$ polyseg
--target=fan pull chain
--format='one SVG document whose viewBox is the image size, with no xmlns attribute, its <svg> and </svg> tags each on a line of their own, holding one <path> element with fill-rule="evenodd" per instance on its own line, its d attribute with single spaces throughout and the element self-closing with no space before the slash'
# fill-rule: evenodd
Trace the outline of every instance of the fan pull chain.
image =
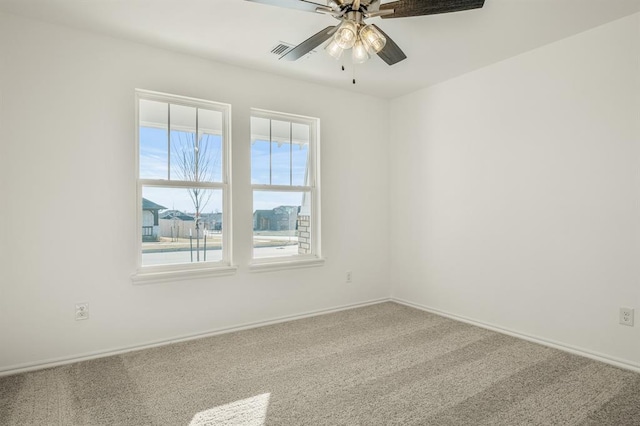
<svg viewBox="0 0 640 426">
<path fill-rule="evenodd" d="M 354 63 L 352 70 L 352 84 L 356 84 L 355 71 L 355 69 L 356 67 Z M 344 71 L 345 71 L 345 66 L 343 65 L 341 65 L 341 70 Z"/>
</svg>

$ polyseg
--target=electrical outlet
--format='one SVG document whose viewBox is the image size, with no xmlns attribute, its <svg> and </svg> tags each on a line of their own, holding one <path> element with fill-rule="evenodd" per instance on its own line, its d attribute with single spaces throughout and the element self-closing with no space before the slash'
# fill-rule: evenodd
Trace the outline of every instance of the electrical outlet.
<svg viewBox="0 0 640 426">
<path fill-rule="evenodd" d="M 347 271 L 346 274 L 346 283 L 351 283 L 352 281 L 352 273 L 351 271 Z"/>
<path fill-rule="evenodd" d="M 633 326 L 634 324 L 634 309 L 630 308 L 626 308 L 622 307 L 624 308 L 620 308 L 620 324 L 629 326 Z"/>
<path fill-rule="evenodd" d="M 89 307 L 88 303 L 77 303 L 75 306 L 75 319 L 78 320 L 85 320 L 89 318 Z"/>
</svg>

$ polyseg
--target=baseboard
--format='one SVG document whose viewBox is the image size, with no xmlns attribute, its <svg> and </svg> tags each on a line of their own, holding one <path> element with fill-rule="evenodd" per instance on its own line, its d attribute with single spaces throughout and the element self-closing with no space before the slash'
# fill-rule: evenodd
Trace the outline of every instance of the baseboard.
<svg viewBox="0 0 640 426">
<path fill-rule="evenodd" d="M 76 356 L 51 359 L 38 362 L 15 365 L 0 369 L 0 377 L 64 365 L 151 348 L 223 334 L 265 326 L 362 307 L 390 301 L 493 331 L 508 335 L 556 349 L 592 359 L 625 369 L 640 373 L 640 364 L 635 363 L 598 353 L 582 348 L 534 336 L 476 320 L 398 298 L 383 298 L 291 315 L 229 327 L 210 330 L 205 332 L 179 336 L 173 338 L 147 342 L 143 344 L 81 354 Z"/>
<path fill-rule="evenodd" d="M 316 316 L 377 304 L 392 300 L 388 298 L 381 298 L 362 302 L 344 305 L 331 308 L 317 310 L 291 315 L 279 317 L 273 319 L 241 324 L 236 326 L 216 329 L 200 333 L 178 336 L 173 338 L 147 342 L 137 345 L 123 347 L 102 351 L 91 352 L 69 357 L 64 357 L 46 360 L 38 362 L 15 365 L 0 369 L 0 377 L 64 365 L 94 359 L 117 355 L 135 351 L 157 347 L 213 336 L 260 327 Z"/>
<path fill-rule="evenodd" d="M 640 373 L 640 364 L 598 353 L 582 348 L 547 339 L 546 339 L 483 322 L 423 305 L 392 297 L 391 301 L 397 303 L 438 315 L 500 333 L 508 335 L 535 343 L 588 358 L 618 367 Z"/>
</svg>

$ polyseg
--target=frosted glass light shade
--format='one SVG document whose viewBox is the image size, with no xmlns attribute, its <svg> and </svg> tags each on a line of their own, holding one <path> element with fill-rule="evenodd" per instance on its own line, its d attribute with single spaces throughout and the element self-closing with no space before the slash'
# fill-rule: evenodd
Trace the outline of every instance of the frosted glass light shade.
<svg viewBox="0 0 640 426">
<path fill-rule="evenodd" d="M 386 39 L 383 34 L 372 25 L 366 25 L 361 29 L 360 33 L 360 37 L 368 48 L 372 51 L 376 53 L 380 52 L 384 47 L 386 43 Z"/>
<path fill-rule="evenodd" d="M 344 20 L 336 32 L 334 38 L 339 47 L 343 49 L 348 49 L 354 46 L 357 38 L 358 31 L 355 22 L 348 20 Z"/>
<path fill-rule="evenodd" d="M 355 43 L 352 50 L 352 57 L 353 63 L 358 64 L 365 62 L 370 58 L 365 45 L 360 38 Z"/>
<path fill-rule="evenodd" d="M 337 60 L 340 59 L 343 53 L 344 49 L 338 45 L 338 44 L 335 39 L 332 39 L 330 43 L 325 47 L 325 49 L 329 55 L 330 55 Z"/>
</svg>

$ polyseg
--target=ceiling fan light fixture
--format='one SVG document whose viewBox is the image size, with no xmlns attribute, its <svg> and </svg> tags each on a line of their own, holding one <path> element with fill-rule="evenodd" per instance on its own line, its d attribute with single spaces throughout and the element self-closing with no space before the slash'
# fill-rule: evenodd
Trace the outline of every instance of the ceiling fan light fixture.
<svg viewBox="0 0 640 426">
<path fill-rule="evenodd" d="M 344 49 L 348 49 L 353 47 L 358 37 L 358 29 L 356 23 L 350 20 L 343 20 L 335 34 L 334 39 L 340 48 Z"/>
<path fill-rule="evenodd" d="M 332 39 L 330 43 L 325 47 L 326 52 L 331 56 L 337 60 L 339 60 L 343 54 L 344 50 L 343 48 L 339 46 L 335 39 Z"/>
<path fill-rule="evenodd" d="M 370 58 L 366 47 L 362 40 L 359 38 L 355 43 L 352 50 L 352 60 L 354 64 L 358 64 L 366 62 Z"/>
<path fill-rule="evenodd" d="M 293 62 L 304 57 L 310 52 L 332 38 L 336 45 L 324 47 L 333 57 L 340 58 L 344 50 L 352 49 L 358 41 L 358 46 L 352 54 L 356 61 L 361 62 L 370 55 L 376 54 L 390 66 L 406 59 L 406 55 L 394 41 L 375 25 L 367 25 L 364 21 L 370 18 L 380 17 L 384 19 L 414 17 L 466 11 L 483 7 L 486 0 L 326 0 L 322 2 L 315 0 L 248 0 L 252 2 L 328 15 L 341 21 L 338 25 L 330 26 L 313 35 L 280 57 Z"/>
<path fill-rule="evenodd" d="M 386 38 L 375 26 L 371 25 L 365 25 L 360 31 L 359 35 L 368 49 L 377 54 L 383 49 L 386 43 Z"/>
</svg>

